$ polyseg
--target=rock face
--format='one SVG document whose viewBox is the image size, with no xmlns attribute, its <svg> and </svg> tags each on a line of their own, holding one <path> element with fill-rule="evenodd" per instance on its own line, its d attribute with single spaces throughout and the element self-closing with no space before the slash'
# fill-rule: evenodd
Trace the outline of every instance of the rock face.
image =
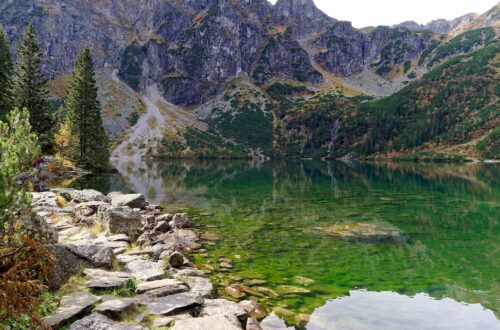
<svg viewBox="0 0 500 330">
<path fill-rule="evenodd" d="M 274 79 L 290 79 L 302 82 L 314 83 L 315 84 L 320 83 L 323 79 L 322 75 L 312 66 L 311 61 L 308 54 L 292 36 L 291 31 L 286 32 L 270 38 L 264 48 L 261 56 L 253 72 L 252 76 L 257 83 L 266 83 Z"/>
<path fill-rule="evenodd" d="M 0 6 L 0 22 L 5 28 L 14 53 L 15 45 L 27 22 L 32 22 L 39 33 L 43 54 L 43 68 L 51 78 L 70 71 L 81 45 L 86 44 L 91 47 L 97 67 L 118 70 L 118 77 L 136 91 L 146 92 L 148 85 L 157 84 L 168 101 L 178 105 L 192 105 L 204 103 L 223 91 L 227 82 L 243 74 L 254 77 L 257 84 L 279 79 L 289 79 L 315 84 L 322 80 L 321 74 L 312 68 L 310 56 L 298 44 L 297 39 L 313 40 L 312 48 L 315 60 L 330 72 L 348 76 L 359 71 L 364 65 L 375 64 L 375 71 L 382 76 L 387 76 L 387 66 L 414 59 L 427 47 L 433 36 L 419 31 L 421 27 L 438 33 L 454 33 L 463 29 L 498 25 L 498 7 L 479 17 L 469 14 L 451 21 L 437 20 L 422 27 L 413 22 L 407 22 L 398 27 L 366 34 L 344 22 L 339 22 L 329 17 L 316 7 L 313 0 L 278 0 L 273 7 L 267 0 L 235 1 L 231 0 L 173 1 L 152 0 L 148 1 L 122 0 L 83 1 L 77 0 L 26 0 L 22 1 L 1 1 Z M 91 192 L 71 198 L 83 203 Z M 288 30 L 288 38 L 277 40 L 276 35 Z M 407 36 L 393 35 L 403 27 Z M 110 132 L 114 137 L 118 132 Z"/>
<path fill-rule="evenodd" d="M 289 26 L 293 29 L 293 33 L 299 36 L 309 35 L 320 32 L 335 22 L 335 19 L 331 18 L 316 7 L 313 0 L 278 0 L 274 7 L 274 11 L 280 24 L 285 26 Z"/>
<path fill-rule="evenodd" d="M 135 239 L 140 235 L 142 227 L 141 221 L 142 219 L 140 214 L 127 206 L 100 206 L 97 215 L 97 219 L 104 229 L 109 234 L 124 234 Z"/>
<path fill-rule="evenodd" d="M 319 50 L 314 59 L 329 71 L 346 76 L 349 76 L 362 70 L 365 65 L 371 65 L 378 69 L 388 67 L 389 65 L 400 64 L 413 59 L 428 47 L 432 39 L 432 34 L 426 33 L 417 33 L 403 28 L 393 29 L 386 27 L 378 27 L 366 34 L 359 31 L 353 28 L 350 22 L 337 22 L 321 35 L 311 46 Z M 388 72 L 381 70 L 378 73 L 383 76 Z"/>
</svg>

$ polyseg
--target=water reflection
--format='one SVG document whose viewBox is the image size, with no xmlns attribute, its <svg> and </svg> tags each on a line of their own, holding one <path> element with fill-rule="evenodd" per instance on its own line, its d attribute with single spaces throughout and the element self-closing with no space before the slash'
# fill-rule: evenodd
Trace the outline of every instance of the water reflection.
<svg viewBox="0 0 500 330">
<path fill-rule="evenodd" d="M 330 300 L 323 306 L 314 311 L 306 328 L 308 330 L 329 330 L 338 329 L 349 330 L 372 329 L 399 330 L 434 329 L 489 330 L 500 329 L 500 323 L 492 311 L 484 309 L 480 304 L 474 304 L 468 305 L 446 298 L 439 300 L 434 299 L 423 293 L 410 297 L 392 292 L 371 292 L 358 290 L 350 292 L 348 296 Z"/>
<path fill-rule="evenodd" d="M 375 292 L 391 291 L 399 305 L 417 308 L 412 302 L 447 309 L 449 299 L 481 305 L 498 314 L 500 288 L 498 278 L 500 272 L 498 243 L 500 236 L 500 166 L 475 164 L 460 165 L 432 164 L 371 164 L 301 161 L 252 162 L 240 161 L 166 161 L 146 162 L 138 160 L 114 161 L 118 174 L 79 181 L 78 188 L 95 188 L 106 192 L 113 190 L 141 192 L 153 203 L 175 208 L 186 207 L 209 232 L 220 239 L 204 247 L 209 254 L 193 258 L 200 266 L 208 263 L 216 270 L 222 257 L 233 259 L 232 275 L 245 281 L 255 278 L 266 280 L 265 288 L 279 291 L 280 287 L 301 285 L 294 280 L 298 275 L 314 281 L 307 287 L 308 295 L 282 295 L 263 301 L 268 309 L 284 305 L 293 312 L 319 315 L 326 300 L 351 294 L 346 300 L 336 299 L 326 303 L 352 302 L 352 309 L 360 288 Z M 311 232 L 308 228 L 327 227 L 345 223 L 381 223 L 401 231 L 409 239 L 403 244 L 369 244 L 341 241 Z M 213 276 L 222 294 L 227 278 Z M 392 306 L 390 302 L 373 301 L 374 305 Z M 402 319 L 412 320 L 411 314 Z M 422 291 L 429 296 L 420 297 Z M 377 294 L 376 300 L 385 296 Z M 360 306 L 356 313 L 362 314 Z"/>
</svg>

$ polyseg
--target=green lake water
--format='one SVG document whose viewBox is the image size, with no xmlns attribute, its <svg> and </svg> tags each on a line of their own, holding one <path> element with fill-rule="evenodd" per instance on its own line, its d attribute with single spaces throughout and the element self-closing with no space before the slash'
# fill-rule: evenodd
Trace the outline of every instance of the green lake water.
<svg viewBox="0 0 500 330">
<path fill-rule="evenodd" d="M 224 287 L 234 282 L 247 284 L 256 279 L 263 281 L 258 286 L 273 290 L 278 297 L 255 297 L 270 311 L 275 308 L 282 317 L 269 316 L 263 323 L 269 327 L 295 326 L 294 314 L 304 313 L 312 316 L 306 329 L 500 329 L 500 165 L 488 164 L 449 165 L 445 164 L 352 164 L 307 161 L 270 161 L 261 163 L 237 161 L 159 161 L 147 164 L 133 160 L 115 164 L 119 172 L 111 176 L 89 178 L 78 182 L 77 188 L 92 187 L 106 192 L 111 190 L 136 191 L 145 194 L 151 203 L 161 204 L 172 210 L 185 210 L 192 214 L 205 238 L 201 251 L 193 253 L 191 257 L 201 268 L 214 270 L 209 274 L 219 286 L 220 295 L 227 296 Z M 311 229 L 351 223 L 368 223 L 399 230 L 405 236 L 404 241 L 397 243 L 370 243 L 339 239 Z M 232 267 L 231 271 L 220 272 L 220 261 L 229 261 Z"/>
</svg>

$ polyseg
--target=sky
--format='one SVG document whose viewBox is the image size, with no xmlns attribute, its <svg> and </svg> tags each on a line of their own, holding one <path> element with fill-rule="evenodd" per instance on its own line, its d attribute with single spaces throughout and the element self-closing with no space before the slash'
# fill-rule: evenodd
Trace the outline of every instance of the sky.
<svg viewBox="0 0 500 330">
<path fill-rule="evenodd" d="M 391 25 L 410 20 L 423 24 L 438 18 L 452 19 L 471 12 L 483 13 L 492 8 L 499 0 L 314 0 L 317 6 L 327 14 L 332 17 L 341 20 L 351 21 L 355 27 L 359 28 L 368 26 L 385 25 Z M 274 4 L 277 0 L 270 0 Z"/>
</svg>

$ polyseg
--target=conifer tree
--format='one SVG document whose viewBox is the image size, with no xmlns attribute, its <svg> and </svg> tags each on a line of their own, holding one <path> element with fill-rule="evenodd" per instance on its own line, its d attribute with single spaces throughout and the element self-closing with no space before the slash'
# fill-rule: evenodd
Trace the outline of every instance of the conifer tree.
<svg viewBox="0 0 500 330">
<path fill-rule="evenodd" d="M 104 129 L 102 120 L 100 103 L 97 98 L 97 94 L 98 90 L 96 86 L 94 67 L 89 48 L 85 47 L 79 53 L 66 95 L 65 103 L 66 102 L 65 110 L 66 118 L 60 129 L 67 132 L 60 131 L 60 136 L 69 135 L 71 138 L 67 141 L 70 158 L 71 158 L 87 168 L 98 169 L 104 169 L 108 167 L 109 163 L 109 156 L 107 136 Z"/>
<path fill-rule="evenodd" d="M 7 115 L 10 111 L 12 107 L 12 100 L 11 95 L 13 66 L 12 61 L 10 54 L 6 36 L 1 26 L 0 27 L 0 120 L 6 119 Z"/>
<path fill-rule="evenodd" d="M 49 149 L 53 143 L 53 127 L 54 121 L 47 88 L 47 80 L 44 75 L 41 68 L 41 52 L 38 40 L 33 26 L 30 23 L 25 34 L 21 38 L 17 48 L 18 60 L 15 68 L 13 93 L 14 97 L 14 105 L 20 109 L 27 108 L 30 115 L 30 123 L 34 131 L 38 136 L 40 144 L 44 150 Z"/>
</svg>

